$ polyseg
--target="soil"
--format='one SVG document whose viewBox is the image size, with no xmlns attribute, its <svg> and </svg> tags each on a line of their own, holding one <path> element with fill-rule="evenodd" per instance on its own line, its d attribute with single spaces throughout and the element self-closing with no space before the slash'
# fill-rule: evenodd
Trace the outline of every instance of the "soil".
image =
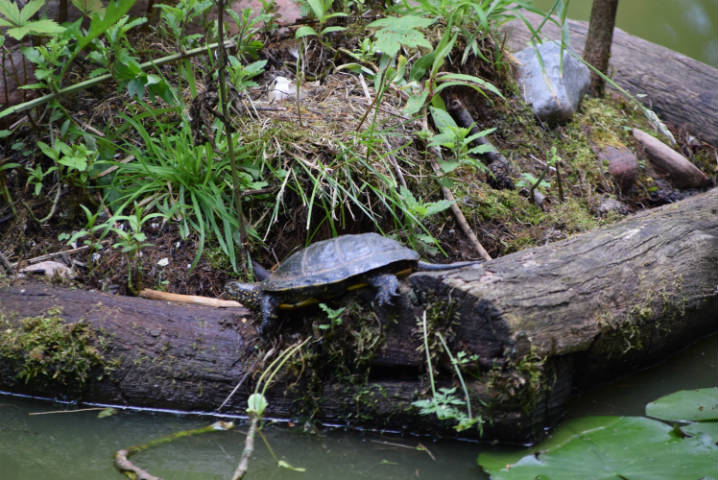
<svg viewBox="0 0 718 480">
<path fill-rule="evenodd" d="M 481 50 L 495 63 L 472 59 L 464 65 L 454 62 L 453 69 L 489 80 L 501 90 L 506 100 L 458 89 L 446 93 L 460 97 L 481 129 L 495 127 L 490 142 L 511 162 L 513 183 L 519 184 L 524 172 L 539 177 L 553 146 L 562 160 L 564 199 L 560 199 L 554 174 L 547 175 L 552 185 L 543 191 L 548 200 L 543 209 L 529 201 L 527 188 L 504 190 L 489 187 L 485 175 L 464 167 L 452 174 L 452 189 L 475 234 L 492 257 L 555 240 L 617 220 L 630 213 L 680 199 L 695 192 L 674 189 L 643 160 L 636 183 L 627 191 L 621 191 L 613 182 L 606 166 L 597 161 L 596 148 L 602 145 L 625 145 L 634 150 L 630 127 L 651 129 L 636 107 L 628 101 L 612 94 L 600 99 L 586 99 L 573 121 L 552 128 L 539 124 L 518 96 L 508 59 L 496 60 L 497 48 L 487 39 Z M 16 163 L 21 166 L 0 171 L 0 251 L 12 265 L 14 273 L 40 256 L 73 248 L 58 237 L 86 228 L 89 222 L 81 204 L 92 212 L 106 208 L 99 191 L 84 184 L 63 182 L 55 175 L 47 175 L 37 195 L 29 172 L 40 167 L 47 172 L 54 164 L 36 148 L 37 141 L 51 142 L 45 119 L 38 110 L 19 120 L 2 144 L 0 165 Z M 145 223 L 146 244 L 135 258 L 115 246 L 117 237 L 107 236 L 101 246 L 70 254 L 57 254 L 53 259 L 72 267 L 77 276 L 65 283 L 122 294 L 135 294 L 141 287 L 214 297 L 222 296 L 227 279 L 248 277 L 243 271 L 235 272 L 215 239 L 208 237 L 200 259 L 193 265 L 201 237 L 195 232 L 183 236 L 178 223 L 157 218 Z M 331 157 L 335 139 L 351 134 L 354 125 L 339 115 L 354 119 L 358 117 L 361 95 L 348 102 L 347 92 L 358 87 L 358 77 L 336 72 L 330 67 L 350 62 L 351 58 L 331 52 L 315 40 L 308 40 L 304 69 L 309 97 L 302 100 L 315 109 L 318 119 L 294 120 L 300 132 L 281 139 L 284 151 L 302 151 L 306 159 Z M 287 198 L 276 224 L 269 226 L 261 220 L 271 204 L 246 201 L 248 219 L 256 223 L 260 238 L 269 232 L 263 242 L 253 239 L 247 246 L 254 259 L 269 267 L 309 241 L 329 237 L 333 233 L 327 224 L 307 223 L 311 211 L 297 196 Z M 119 114 L 137 112 L 136 102 L 110 82 L 60 101 L 75 121 L 109 133 L 124 123 Z M 256 103 L 264 99 L 278 75 L 295 81 L 296 61 L 292 53 L 297 44 L 283 28 L 266 38 L 259 57 L 268 61 L 266 70 L 248 94 Z M 448 210 L 423 220 L 430 234 L 438 240 L 445 254 L 434 248 L 421 248 L 422 255 L 438 262 L 478 257 Z M 411 142 L 410 159 L 402 167 L 414 195 L 426 201 L 441 201 L 441 192 L 427 163 L 426 145 L 410 134 L 419 128 L 409 124 L 398 142 Z M 715 151 L 711 146 L 691 143 L 690 132 L 672 130 L 679 144 L 675 147 L 715 180 Z M 136 48 L 149 58 L 173 47 L 159 35 L 146 30 L 136 36 Z M 251 116 L 246 98 L 238 103 L 245 108 L 238 113 L 247 122 L 277 122 L 292 109 L 293 101 L 277 112 L 259 110 L 259 118 Z M 341 222 L 337 233 L 353 233 L 377 229 L 368 219 Z M 333 33 L 329 38 L 335 47 L 357 48 L 363 29 L 354 36 Z M 396 114 L 405 101 L 399 92 L 391 90 L 384 101 L 389 115 Z M 301 129 L 313 130 L 329 122 L 328 126 L 310 141 L 302 136 Z M 605 199 L 619 200 L 622 208 L 605 212 L 600 206 Z M 208 74 L 205 56 L 191 59 L 196 70 Z M 161 67 L 171 84 L 179 77 L 173 65 Z M 79 79 L 87 75 L 87 65 L 79 64 L 71 75 Z M 381 226 L 390 233 L 395 223 L 388 217 Z M 195 111 L 212 112 L 212 103 Z M 213 89 L 206 84 L 199 88 L 211 94 Z M 186 92 L 186 103 L 191 104 L 193 96 Z M 123 138 L 138 143 L 141 139 Z"/>
</svg>

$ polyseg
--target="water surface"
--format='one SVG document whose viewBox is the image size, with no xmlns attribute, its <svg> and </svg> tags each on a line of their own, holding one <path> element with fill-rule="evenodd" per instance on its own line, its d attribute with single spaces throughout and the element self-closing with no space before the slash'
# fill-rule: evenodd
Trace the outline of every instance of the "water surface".
<svg viewBox="0 0 718 480">
<path fill-rule="evenodd" d="M 0 400 L 0 480 L 50 479 L 55 480 L 123 479 L 112 467 L 113 452 L 134 445 L 139 445 L 174 432 L 202 427 L 214 422 L 217 418 L 142 412 L 121 412 L 108 418 L 98 419 L 97 412 L 90 412 L 32 416 L 28 413 L 68 408 L 48 402 L 2 396 Z M 332 479 L 464 479 L 481 480 L 486 478 L 475 464 L 476 454 L 490 446 L 458 441 L 434 441 L 425 438 L 401 437 L 362 432 L 331 431 L 314 434 L 304 433 L 300 427 L 290 428 L 285 425 L 267 428 L 267 437 L 278 456 L 293 465 L 308 469 L 304 474 L 278 468 L 260 439 L 256 438 L 255 453 L 250 462 L 250 478 L 273 479 L 309 478 L 313 480 Z M 718 339 L 715 335 L 702 340 L 668 359 L 662 364 L 583 394 L 570 404 L 568 416 L 597 415 L 643 415 L 645 403 L 677 390 L 716 386 L 718 376 Z M 131 458 L 141 467 L 168 480 L 229 479 L 243 448 L 245 425 L 240 425 L 237 431 L 218 432 L 181 439 L 140 453 Z M 427 447 L 435 459 L 426 453 L 413 449 L 420 443 Z M 390 444 L 398 443 L 410 449 Z"/>
<path fill-rule="evenodd" d="M 718 0 L 670 0 L 666 1 L 648 0 L 620 0 L 618 4 L 616 26 L 632 34 L 677 51 L 715 67 L 718 67 Z M 588 0 L 572 0 L 569 4 L 568 17 L 579 20 L 588 20 L 592 2 Z M 542 9 L 547 10 L 553 6 L 555 0 L 533 0 L 533 4 Z"/>
</svg>

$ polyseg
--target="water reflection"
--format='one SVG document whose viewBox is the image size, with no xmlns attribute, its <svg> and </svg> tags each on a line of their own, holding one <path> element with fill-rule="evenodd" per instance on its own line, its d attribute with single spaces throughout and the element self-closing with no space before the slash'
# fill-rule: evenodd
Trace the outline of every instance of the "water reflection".
<svg viewBox="0 0 718 480">
<path fill-rule="evenodd" d="M 714 0 L 677 0 L 660 3 L 659 9 L 655 0 L 631 0 L 619 2 L 616 21 L 618 27 L 630 33 L 680 52 L 713 66 L 718 67 L 718 2 Z M 592 1 L 570 1 L 568 17 L 580 20 L 588 20 Z M 533 0 L 533 4 L 542 9 L 547 10 L 553 6 L 555 0 Z"/>
</svg>

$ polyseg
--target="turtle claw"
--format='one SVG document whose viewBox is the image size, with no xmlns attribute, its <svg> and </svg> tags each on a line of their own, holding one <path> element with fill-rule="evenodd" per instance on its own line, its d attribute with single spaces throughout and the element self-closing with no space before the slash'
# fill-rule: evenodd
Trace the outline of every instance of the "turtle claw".
<svg viewBox="0 0 718 480">
<path fill-rule="evenodd" d="M 392 305 L 392 298 L 399 295 L 399 282 L 396 276 L 392 274 L 380 274 L 367 279 L 367 282 L 373 287 L 377 289 L 377 292 L 375 298 L 379 306 L 388 305 Z"/>
</svg>

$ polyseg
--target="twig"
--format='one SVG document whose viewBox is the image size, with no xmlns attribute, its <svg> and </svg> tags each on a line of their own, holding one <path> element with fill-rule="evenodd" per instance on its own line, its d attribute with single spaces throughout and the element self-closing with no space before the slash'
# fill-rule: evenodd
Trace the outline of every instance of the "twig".
<svg viewBox="0 0 718 480">
<path fill-rule="evenodd" d="M 545 202 L 546 198 L 537 188 L 542 181 L 549 170 L 549 164 L 546 164 L 546 167 L 542 171 L 539 177 L 536 181 L 531 187 L 529 193 L 529 199 L 537 205 L 543 210 L 546 210 L 545 206 Z"/>
<path fill-rule="evenodd" d="M 427 453 L 427 454 L 432 460 L 436 461 L 436 458 L 430 450 L 425 446 L 421 443 L 419 443 L 415 446 L 407 445 L 395 442 L 386 441 L 382 440 L 369 440 L 373 443 L 382 445 L 391 446 L 413 450 L 422 451 Z"/>
<path fill-rule="evenodd" d="M 242 303 L 232 300 L 225 300 L 202 296 L 178 294 L 148 289 L 142 289 L 139 293 L 140 297 L 149 299 L 167 301 L 176 303 L 180 303 L 209 306 L 219 308 L 234 307 L 243 307 Z"/>
<path fill-rule="evenodd" d="M 129 460 L 129 456 L 138 453 L 147 449 L 161 445 L 180 438 L 218 431 L 224 431 L 234 429 L 234 422 L 217 421 L 208 426 L 191 430 L 182 431 L 153 440 L 144 445 L 134 446 L 127 449 L 118 450 L 115 454 L 115 465 L 117 469 L 124 473 L 129 477 L 138 480 L 161 480 L 161 478 L 155 476 L 136 466 Z"/>
<path fill-rule="evenodd" d="M 30 416 L 42 415 L 55 414 L 62 414 L 83 412 L 92 411 L 99 411 L 106 410 L 106 407 L 92 407 L 88 408 L 84 408 L 72 410 L 57 410 L 51 411 L 31 412 L 27 414 Z"/>
<path fill-rule="evenodd" d="M 470 241 L 479 255 L 486 260 L 491 260 L 491 257 L 481 244 L 469 225 L 463 213 L 458 206 L 452 193 L 447 187 L 441 185 L 441 189 L 444 196 L 448 201 L 452 202 L 450 207 L 459 225 L 464 233 Z M 441 152 L 438 147 L 431 146 L 427 148 L 434 156 L 429 157 L 430 163 L 437 177 L 441 177 L 443 174 L 436 158 L 441 158 Z M 422 119 L 424 129 L 428 132 L 430 131 L 426 115 Z"/>
<path fill-rule="evenodd" d="M 57 187 L 56 194 L 54 198 L 52 203 L 50 212 L 43 218 L 37 219 L 38 223 L 42 224 L 46 222 L 51 219 L 54 215 L 62 192 L 62 183 L 59 176 L 59 170 L 56 170 L 57 183 Z"/>
<path fill-rule="evenodd" d="M 245 440 L 245 445 L 240 460 L 232 477 L 232 480 L 237 480 L 242 479 L 246 472 L 247 472 L 249 459 L 254 449 L 254 439 L 257 428 L 258 417 L 255 415 L 251 415 L 250 427 Z"/>
<path fill-rule="evenodd" d="M 560 202 L 564 202 L 564 194 L 561 175 L 559 170 L 560 162 L 559 160 L 556 160 L 555 165 L 555 170 L 557 181 L 558 190 L 559 194 L 559 198 Z"/>
<path fill-rule="evenodd" d="M 120 449 L 115 454 L 115 466 L 121 472 L 126 474 L 129 478 L 133 478 L 137 480 L 162 480 L 161 477 L 157 477 L 137 466 L 132 463 L 128 458 L 130 453 L 127 449 Z"/>
<path fill-rule="evenodd" d="M 388 153 L 387 155 L 390 162 L 394 169 L 399 181 L 404 188 L 408 188 L 402 171 L 396 159 L 392 154 Z M 392 147 L 388 140 L 386 136 L 382 136 L 385 144 L 391 152 Z"/>
<path fill-rule="evenodd" d="M 232 397 L 240 387 L 249 375 L 251 373 L 252 373 L 259 359 L 257 356 L 249 369 L 247 369 L 245 373 L 229 395 L 225 399 L 222 403 L 216 410 L 218 411 L 222 409 Z"/>
<path fill-rule="evenodd" d="M 14 268 L 23 263 L 31 264 L 51 259 L 60 256 L 64 255 L 68 255 L 80 252 L 91 248 L 90 244 L 72 249 L 60 251 L 41 255 L 39 256 L 17 262 L 11 263 L 10 266 Z M 106 244 L 110 242 L 109 240 L 105 240 L 99 243 Z"/>
</svg>

